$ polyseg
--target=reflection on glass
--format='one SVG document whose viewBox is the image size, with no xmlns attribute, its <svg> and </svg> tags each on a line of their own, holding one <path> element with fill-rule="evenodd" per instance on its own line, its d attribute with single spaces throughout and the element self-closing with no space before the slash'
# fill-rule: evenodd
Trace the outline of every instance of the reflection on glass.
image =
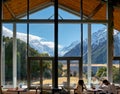
<svg viewBox="0 0 120 94">
<path fill-rule="evenodd" d="M 61 86 L 66 87 L 67 85 L 67 62 L 63 60 L 59 60 L 58 67 L 58 82 L 59 86 Z"/>
<path fill-rule="evenodd" d="M 26 87 L 27 85 L 27 57 L 26 59 L 27 55 L 27 49 L 26 51 L 27 47 L 27 31 L 26 26 L 27 28 L 26 24 L 17 24 L 16 27 L 17 25 L 16 30 L 17 31 L 16 34 L 17 50 L 17 78 L 18 86 L 21 87 Z"/>
<path fill-rule="evenodd" d="M 13 25 L 11 24 L 3 24 L 2 27 L 2 32 L 3 30 L 2 37 L 2 55 L 1 59 L 2 59 L 1 65 L 2 65 L 1 70 L 2 72 L 1 71 L 2 75 L 1 73 L 2 86 L 3 85 L 6 87 L 12 87 L 13 85 L 13 47 L 12 49 L 13 45 Z"/>
<path fill-rule="evenodd" d="M 30 63 L 30 79 L 31 83 L 30 81 L 31 85 L 32 86 L 36 86 L 40 85 L 40 64 L 39 60 L 32 60 Z"/>
<path fill-rule="evenodd" d="M 70 87 L 73 88 L 77 85 L 79 78 L 79 63 L 76 59 L 76 61 L 71 60 L 70 63 Z"/>
<path fill-rule="evenodd" d="M 90 40 L 89 42 L 89 46 L 86 42 L 87 46 L 85 47 L 87 48 L 86 52 L 83 53 L 85 53 L 83 58 L 84 60 L 84 72 L 86 73 L 88 86 L 90 87 L 91 84 L 93 84 L 93 83 L 91 83 L 94 78 L 95 79 L 97 80 L 92 82 L 94 82 L 94 85 L 96 83 L 103 78 L 104 78 L 108 77 L 106 75 L 106 69 L 104 69 L 105 66 L 106 68 L 107 64 L 107 27 L 106 25 L 98 24 L 91 24 L 91 26 L 88 30 L 88 32 L 91 32 L 91 36 L 90 34 L 89 39 L 86 39 L 87 41 Z M 102 75 L 99 75 L 99 73 L 101 69 L 102 71 L 102 67 L 105 71 L 105 75 L 103 71 L 103 74 L 100 73 Z"/>
<path fill-rule="evenodd" d="M 107 72 L 107 68 L 106 70 L 107 64 L 107 36 L 108 30 L 107 32 L 107 27 L 106 25 L 98 24 L 92 24 L 91 33 L 92 33 L 91 38 L 92 38 L 91 41 L 91 47 L 92 45 L 91 52 L 92 55 L 91 60 L 91 70 L 92 68 L 91 73 L 91 80 L 95 80 L 93 79 L 97 80 L 92 82 L 94 82 L 94 84 L 98 82 L 96 81 L 103 79 L 103 78 L 107 78 L 106 72 Z M 102 69 L 106 71 L 103 72 L 101 73 L 103 74 L 99 73 Z"/>
<path fill-rule="evenodd" d="M 42 73 L 43 85 L 43 89 L 51 89 L 52 85 L 52 61 L 48 60 L 44 60 L 42 63 Z"/>
<path fill-rule="evenodd" d="M 114 60 L 113 63 L 113 68 L 112 66 L 113 74 L 113 83 L 116 83 L 114 84 L 119 85 L 120 83 L 120 60 Z"/>
</svg>

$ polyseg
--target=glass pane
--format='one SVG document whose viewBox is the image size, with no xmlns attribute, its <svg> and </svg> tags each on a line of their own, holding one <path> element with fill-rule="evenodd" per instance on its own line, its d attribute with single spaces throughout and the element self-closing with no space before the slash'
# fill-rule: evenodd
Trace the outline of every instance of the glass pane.
<svg viewBox="0 0 120 94">
<path fill-rule="evenodd" d="M 113 84 L 114 82 L 116 86 L 119 86 L 120 84 L 120 60 L 114 60 L 113 63 L 112 71 L 113 73 Z"/>
<path fill-rule="evenodd" d="M 52 87 L 52 61 L 50 60 L 43 60 L 42 65 L 42 71 L 43 75 L 42 73 L 43 77 L 43 89 L 51 89 Z"/>
<path fill-rule="evenodd" d="M 76 60 L 71 60 L 70 63 L 70 86 L 71 88 L 75 88 L 77 85 L 79 78 L 79 62 Z"/>
<path fill-rule="evenodd" d="M 66 0 L 63 1 L 63 0 L 59 0 L 60 7 L 61 9 L 59 10 L 59 19 L 63 18 L 63 19 L 80 19 L 79 16 L 80 15 L 80 0 L 73 0 L 70 2 Z M 63 12 L 63 9 L 64 11 L 67 11 L 67 12 Z M 69 15 L 69 16 L 66 16 Z M 69 12 L 67 13 L 67 12 Z M 68 14 L 69 13 L 69 14 Z M 71 14 L 70 13 L 71 13 Z M 61 17 L 60 16 L 61 16 Z M 78 16 L 78 17 L 77 17 Z"/>
<path fill-rule="evenodd" d="M 86 60 L 83 61 L 86 61 L 87 59 L 87 65 L 88 63 L 87 70 L 83 70 L 87 72 L 87 75 L 88 85 L 92 85 L 92 87 L 95 86 L 96 88 L 99 82 L 99 80 L 103 79 L 101 78 L 106 78 L 106 73 L 105 75 L 103 71 L 103 74 L 99 75 L 99 73 L 101 69 L 101 68 L 105 69 L 103 68 L 107 66 L 107 27 L 105 25 L 99 24 L 92 24 L 90 25 L 91 27 L 91 31 L 90 30 L 90 28 L 88 28 L 88 32 L 90 32 L 91 32 L 91 41 L 89 46 L 87 43 L 88 48 L 87 46 L 87 49 Z M 87 41 L 89 40 L 88 38 Z"/>
<path fill-rule="evenodd" d="M 70 56 L 76 57 L 80 56 L 81 52 L 80 54 L 80 39 L 81 35 L 80 30 L 80 25 L 78 24 L 73 24 L 75 25 L 71 24 L 59 24 L 59 35 L 58 33 L 59 37 L 58 35 L 59 47 L 59 56 L 71 57 Z"/>
<path fill-rule="evenodd" d="M 113 35 L 114 39 L 114 56 L 119 57 L 120 55 L 120 44 L 119 46 L 120 42 L 120 32 L 119 31 L 114 29 L 114 37 Z"/>
<path fill-rule="evenodd" d="M 77 14 L 76 12 L 76 14 L 72 12 L 74 11 L 70 10 L 72 11 L 66 11 L 66 8 L 62 8 L 62 10 L 60 7 L 58 15 L 58 19 L 62 19 L 60 20 L 65 19 L 80 19 L 80 18 Z M 78 12 L 78 14 L 79 14 L 79 13 Z"/>
<path fill-rule="evenodd" d="M 22 85 L 20 86 L 22 87 L 26 87 L 27 85 L 27 57 L 26 59 L 27 55 L 27 25 L 25 24 L 17 24 L 17 29 L 16 27 L 17 34 L 16 32 L 17 41 L 16 39 L 17 43 L 17 74 L 18 86 Z"/>
<path fill-rule="evenodd" d="M 31 60 L 30 63 L 30 86 L 37 87 L 35 86 L 40 86 L 40 61 L 38 60 Z"/>
<path fill-rule="evenodd" d="M 41 10 L 37 10 L 37 12 L 35 11 L 34 13 L 30 14 L 29 18 L 32 19 L 54 19 L 54 7 L 52 6 L 48 7 L 47 7 Z M 32 5 L 31 4 L 31 6 L 32 6 Z"/>
<path fill-rule="evenodd" d="M 67 64 L 66 60 L 59 60 L 58 67 L 58 83 L 60 87 L 62 86 L 66 88 L 67 84 L 67 76 L 68 78 L 67 73 Z"/>
<path fill-rule="evenodd" d="M 3 39 L 2 42 L 2 65 L 1 63 L 2 67 L 1 66 L 2 70 L 1 69 L 2 73 L 1 75 L 2 79 L 1 77 L 2 83 L 2 85 L 5 87 L 12 87 L 13 85 L 13 47 L 12 49 L 13 45 L 13 25 L 11 24 L 3 24 L 2 29 L 3 33 L 2 38 Z"/>
<path fill-rule="evenodd" d="M 106 69 L 104 73 L 103 71 L 101 75 L 99 75 L 99 73 L 101 69 L 105 69 L 107 66 L 107 35 L 108 31 L 107 30 L 107 26 L 100 24 L 92 24 L 92 45 L 91 43 L 92 47 L 92 69 L 91 73 L 92 81 L 92 87 L 97 87 L 99 83 L 99 79 L 100 80 L 104 78 L 107 78 L 106 72 L 108 70 Z"/>
<path fill-rule="evenodd" d="M 40 56 L 45 57 L 54 56 L 54 25 L 52 24 L 30 24 L 29 33 L 30 34 L 29 37 L 29 43 L 30 47 L 29 52 L 29 56 L 35 57 L 36 56 Z M 30 50 L 34 50 L 34 51 L 31 55 Z"/>
</svg>

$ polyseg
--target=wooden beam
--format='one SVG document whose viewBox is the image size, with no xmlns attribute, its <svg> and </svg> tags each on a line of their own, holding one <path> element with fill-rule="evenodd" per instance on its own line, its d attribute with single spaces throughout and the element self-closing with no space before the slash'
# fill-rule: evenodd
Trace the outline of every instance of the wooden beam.
<svg viewBox="0 0 120 94">
<path fill-rule="evenodd" d="M 88 17 L 88 19 L 93 17 L 101 8 L 102 6 L 103 8 L 104 3 L 101 3 L 95 8 L 94 9 Z"/>
<path fill-rule="evenodd" d="M 4 5 L 9 12 L 12 17 L 12 18 L 16 18 L 15 15 L 6 2 L 5 1 Z"/>
</svg>

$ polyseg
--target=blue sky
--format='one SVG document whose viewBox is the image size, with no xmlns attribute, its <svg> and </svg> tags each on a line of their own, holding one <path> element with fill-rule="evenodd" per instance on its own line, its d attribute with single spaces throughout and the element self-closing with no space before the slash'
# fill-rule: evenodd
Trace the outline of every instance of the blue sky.
<svg viewBox="0 0 120 94">
<path fill-rule="evenodd" d="M 59 44 L 65 46 L 67 46 L 71 44 L 71 42 L 76 41 L 80 41 L 80 24 L 59 24 Z M 54 41 L 54 24 L 30 24 L 30 34 L 32 34 L 43 38 L 48 41 Z M 53 19 L 54 17 L 53 18 L 54 13 L 54 9 L 52 5 L 51 7 L 46 7 L 48 8 L 42 9 L 42 10 L 32 14 L 31 16 L 30 14 L 30 19 L 49 19 L 49 18 Z M 61 9 L 59 9 L 59 18 L 60 20 L 62 16 L 63 19 L 79 19 L 79 17 L 77 17 L 77 16 L 67 12 Z M 26 24 L 17 24 L 17 32 L 21 32 L 26 33 L 27 29 Z M 103 25 L 98 24 L 94 24 L 93 26 L 92 24 L 92 32 L 95 32 L 101 28 L 103 28 Z M 85 23 L 83 27 L 84 37 L 85 39 L 87 36 L 87 26 Z M 8 28 L 12 30 L 12 25 L 8 24 L 4 25 Z"/>
</svg>

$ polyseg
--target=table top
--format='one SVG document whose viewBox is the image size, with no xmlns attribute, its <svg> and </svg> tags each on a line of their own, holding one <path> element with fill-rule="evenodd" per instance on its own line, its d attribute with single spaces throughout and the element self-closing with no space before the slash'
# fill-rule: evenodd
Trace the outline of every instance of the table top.
<svg viewBox="0 0 120 94">
<path fill-rule="evenodd" d="M 13 92 L 22 92 L 26 90 L 25 88 L 10 88 L 6 91 Z"/>
<path fill-rule="evenodd" d="M 86 91 L 95 92 L 102 91 L 102 89 L 89 89 Z"/>
</svg>

